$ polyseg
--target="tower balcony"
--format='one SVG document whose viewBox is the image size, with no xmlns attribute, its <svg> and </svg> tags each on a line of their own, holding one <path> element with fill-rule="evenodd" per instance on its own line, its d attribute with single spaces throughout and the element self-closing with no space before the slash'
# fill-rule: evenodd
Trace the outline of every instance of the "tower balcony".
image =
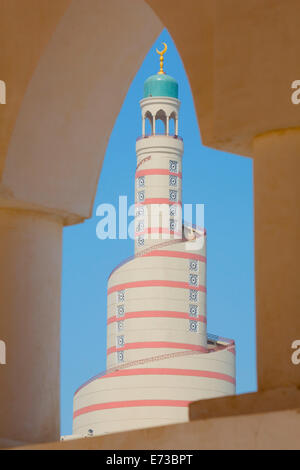
<svg viewBox="0 0 300 470">
<path fill-rule="evenodd" d="M 164 133 L 156 133 L 155 135 L 153 134 L 148 134 L 143 136 L 139 136 L 136 140 L 137 141 L 148 138 L 153 137 L 166 137 L 170 138 L 177 139 L 183 142 L 183 138 L 181 136 L 175 135 L 168 135 Z"/>
</svg>

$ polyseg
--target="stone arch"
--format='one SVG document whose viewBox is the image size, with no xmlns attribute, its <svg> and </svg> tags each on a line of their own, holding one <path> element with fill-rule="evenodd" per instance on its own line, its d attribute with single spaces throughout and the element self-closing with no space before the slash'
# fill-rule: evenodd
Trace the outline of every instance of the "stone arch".
<svg viewBox="0 0 300 470">
<path fill-rule="evenodd" d="M 178 126 L 177 129 L 177 133 L 176 130 L 176 125 L 178 118 L 176 113 L 174 112 L 172 112 L 169 117 L 169 134 L 172 135 L 178 135 Z"/>
<path fill-rule="evenodd" d="M 47 28 L 43 26 L 47 33 L 43 41 L 43 47 L 37 50 L 24 81 L 27 87 L 23 100 L 18 100 L 18 117 L 15 126 L 10 122 L 13 133 L 9 143 L 1 146 L 2 157 L 0 197 L 4 206 L 54 213 L 62 217 L 64 225 L 79 222 L 90 216 L 100 171 L 108 139 L 128 89 L 147 52 L 165 24 L 174 39 L 184 62 L 195 97 L 195 105 L 202 131 L 202 139 L 209 145 L 211 125 L 211 90 L 206 83 L 213 83 L 210 66 L 204 66 L 210 57 L 213 32 L 213 7 L 201 0 L 194 7 L 194 21 L 187 30 L 185 23 L 172 16 L 171 0 L 159 4 L 154 0 L 132 0 L 130 9 L 124 0 L 113 0 L 109 2 L 98 0 L 61 0 L 56 2 Z M 34 37 L 41 18 L 48 18 L 43 9 L 49 9 L 49 5 L 41 3 L 30 10 L 35 12 L 34 32 L 29 34 L 32 18 L 28 21 L 26 37 Z M 197 44 L 197 58 L 190 54 L 190 44 Z M 203 63 L 200 74 L 193 70 Z M 179 5 L 177 11 L 184 10 L 184 6 Z M 189 41 L 183 40 L 188 31 Z M 12 6 L 11 17 L 17 8 Z M 22 83 L 22 94 L 26 88 Z M 204 45 L 199 50 L 198 44 Z M 199 34 L 200 22 L 202 26 Z"/>
<path fill-rule="evenodd" d="M 58 23 L 52 24 L 53 31 L 43 50 L 36 53 L 36 61 L 21 83 L 27 93 L 20 92 L 16 109 L 17 121 L 11 120 L 12 134 L 7 133 L 7 145 L 0 145 L 3 158 L 0 162 L 1 244 L 3 256 L 0 273 L 3 288 L 6 293 L 1 308 L 11 314 L 0 316 L 1 334 L 12 352 L 4 386 L 0 391 L 1 402 L 5 404 L 0 425 L 0 442 L 3 437 L 20 442 L 52 441 L 59 438 L 59 390 L 60 309 L 62 226 L 82 222 L 91 215 L 100 172 L 110 134 L 130 85 L 147 52 L 162 29 L 162 25 L 145 1 L 131 0 L 130 9 L 124 0 L 103 1 L 99 0 L 73 0 Z M 39 11 L 39 3 L 50 9 L 55 0 L 33 3 L 38 11 L 38 21 L 45 11 Z M 16 3 L 12 1 L 13 9 L 4 19 L 21 16 Z M 36 41 L 39 29 L 25 31 Z M 27 334 L 21 338 L 19 331 L 26 320 Z M 12 31 L 19 41 L 23 33 L 15 34 L 17 20 Z M 11 407 L 11 390 L 17 390 Z M 46 388 L 50 400 L 42 400 Z M 18 56 L 26 63 L 27 58 L 18 52 Z M 21 265 L 24 272 L 14 276 Z M 8 84 L 8 103 L 12 94 Z M 10 103 L 1 108 L 10 111 Z M 13 236 L 7 232 L 13 226 Z M 10 35 L 3 43 L 9 44 Z"/>
<path fill-rule="evenodd" d="M 286 139 L 296 131 L 299 119 L 297 106 L 291 107 L 287 94 L 288 78 L 297 76 L 298 25 L 298 17 L 289 2 L 282 2 L 265 23 L 266 2 L 262 2 L 261 8 L 243 8 L 242 2 L 235 1 L 234 15 L 229 14 L 227 3 L 202 0 L 192 1 L 188 10 L 184 1 L 173 7 L 173 0 L 131 0 L 130 10 L 124 0 L 75 0 L 71 2 L 60 0 L 39 2 L 28 0 L 25 9 L 37 11 L 36 24 L 44 17 L 38 5 L 67 4 L 68 8 L 56 29 L 58 14 L 48 29 L 42 52 L 24 47 L 24 55 L 19 54 L 21 67 L 34 55 L 30 70 L 20 85 L 22 98 L 18 96 L 17 111 L 6 129 L 5 140 L 9 140 L 13 130 L 7 154 L 7 142 L 1 144 L 5 167 L 1 177 L 0 194 L 2 206 L 30 209 L 37 211 L 56 213 L 63 218 L 64 224 L 79 222 L 90 215 L 97 182 L 108 138 L 126 92 L 147 51 L 162 27 L 158 16 L 172 36 L 181 55 L 190 80 L 204 145 L 242 155 L 253 156 L 253 137 L 274 130 L 275 142 L 265 144 L 271 156 L 278 147 L 277 141 L 283 129 L 288 130 Z M 283 370 L 281 365 L 289 353 L 287 337 L 283 338 L 281 322 L 274 322 L 273 336 L 261 334 L 269 323 L 269 313 L 265 311 L 266 297 L 276 319 L 289 301 L 292 306 L 285 319 L 286 331 L 294 331 L 298 319 L 295 298 L 298 268 L 296 252 L 294 206 L 297 184 L 291 155 L 287 173 L 287 158 L 282 162 L 277 154 L 275 177 L 280 180 L 281 170 L 290 176 L 275 198 L 266 201 L 266 181 L 270 181 L 270 160 L 265 158 L 263 143 L 255 160 L 258 218 L 256 222 L 258 290 L 259 337 L 260 385 L 265 389 L 299 383 L 298 371 L 292 365 Z M 28 384 L 41 376 L 51 363 L 54 378 L 56 373 L 52 352 L 53 346 L 46 332 L 41 329 L 37 344 L 46 348 L 51 355 L 43 365 L 40 359 L 29 379 L 26 374 L 18 378 L 13 390 L 20 390 L 19 401 L 27 403 L 26 420 L 24 416 L 24 436 L 29 440 L 48 440 L 56 437 L 52 430 L 43 432 L 45 421 L 57 414 L 57 409 L 41 400 L 47 383 L 34 401 L 28 394 Z M 287 266 L 294 263 L 287 274 L 290 288 L 275 298 L 272 274 L 278 272 L 282 259 Z M 18 48 L 23 32 L 1 27 L 4 56 L 12 56 L 11 39 Z M 288 240 L 277 262 L 268 232 L 270 220 L 275 223 L 277 238 Z M 285 224 L 279 224 L 277 201 L 282 201 L 286 193 L 290 194 L 289 213 L 285 207 Z M 34 312 L 26 296 L 21 308 L 10 312 L 16 324 L 19 310 L 31 320 Z M 290 43 L 294 45 L 293 54 L 286 54 L 286 42 L 281 40 L 287 23 L 289 27 Z M 9 17 L 22 16 L 16 5 L 24 2 L 5 2 L 14 9 L 2 16 L 4 23 Z M 21 427 L 23 422 L 16 410 L 17 420 L 3 418 L 0 429 L 6 433 L 5 423 L 17 423 Z M 32 41 L 38 43 L 39 28 L 28 28 Z M 237 47 L 237 26 L 243 24 L 242 43 Z M 294 144 L 287 140 L 288 148 L 299 148 L 298 136 Z M 274 361 L 274 344 L 279 345 L 275 353 L 283 361 Z M 35 273 L 31 263 L 25 263 L 29 274 Z M 22 359 L 22 368 L 26 364 L 32 365 L 26 355 Z M 50 381 L 49 396 L 55 396 L 54 386 Z M 278 57 L 283 65 L 278 74 Z M 280 148 L 281 155 L 286 153 L 286 145 Z M 40 428 L 35 417 L 40 413 Z M 36 434 L 28 435 L 28 429 L 35 430 Z M 13 264 L 10 259 L 6 265 L 16 268 Z M 1 78 L 12 87 L 6 76 Z M 58 313 L 55 306 L 49 314 Z M 55 286 L 54 296 L 60 294 Z M 6 406 L 11 414 L 13 407 Z"/>
<path fill-rule="evenodd" d="M 144 116 L 143 119 L 143 135 L 152 135 L 153 133 L 153 116 L 150 111 L 147 111 Z"/>
<path fill-rule="evenodd" d="M 63 218 L 64 225 L 79 222 L 90 216 L 108 139 L 129 87 L 147 52 L 162 29 L 162 25 L 153 11 L 144 1 L 132 0 L 130 9 L 124 0 L 101 1 L 93 0 L 86 2 L 73 0 L 58 24 L 32 76 L 22 103 L 6 156 L 0 191 L 10 201 L 3 203 L 15 207 L 54 213 Z"/>
</svg>

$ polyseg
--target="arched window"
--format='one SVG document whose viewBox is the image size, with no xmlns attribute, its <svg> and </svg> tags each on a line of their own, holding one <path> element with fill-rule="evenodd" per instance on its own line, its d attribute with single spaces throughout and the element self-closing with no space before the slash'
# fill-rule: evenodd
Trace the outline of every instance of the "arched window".
<svg viewBox="0 0 300 470">
<path fill-rule="evenodd" d="M 176 127 L 175 125 L 177 117 L 175 112 L 172 112 L 169 118 L 169 135 L 174 135 L 176 134 L 175 129 L 176 131 Z"/>
<path fill-rule="evenodd" d="M 170 114 L 169 121 L 169 135 L 178 135 L 178 119 L 177 115 L 174 110 L 173 113 Z"/>
<path fill-rule="evenodd" d="M 144 117 L 144 130 L 143 135 L 152 135 L 153 133 L 153 118 L 152 114 L 148 111 L 147 111 Z"/>
<path fill-rule="evenodd" d="M 156 134 L 166 134 L 166 122 L 167 120 L 165 111 L 161 110 L 160 110 L 156 113 L 155 120 L 156 120 L 155 131 Z"/>
</svg>

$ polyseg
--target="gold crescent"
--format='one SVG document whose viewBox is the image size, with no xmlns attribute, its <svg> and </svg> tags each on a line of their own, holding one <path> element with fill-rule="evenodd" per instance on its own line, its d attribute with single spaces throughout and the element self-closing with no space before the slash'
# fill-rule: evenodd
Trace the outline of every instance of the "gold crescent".
<svg viewBox="0 0 300 470">
<path fill-rule="evenodd" d="M 156 51 L 157 53 L 161 55 L 165 54 L 165 53 L 167 50 L 167 44 L 165 43 L 161 43 L 164 45 L 164 49 L 161 51 L 160 52 L 157 48 Z"/>
</svg>

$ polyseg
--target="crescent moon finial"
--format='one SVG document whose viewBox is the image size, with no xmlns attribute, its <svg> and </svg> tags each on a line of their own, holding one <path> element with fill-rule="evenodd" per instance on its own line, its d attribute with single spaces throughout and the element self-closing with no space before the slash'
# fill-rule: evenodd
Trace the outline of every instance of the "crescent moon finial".
<svg viewBox="0 0 300 470">
<path fill-rule="evenodd" d="M 158 73 L 159 74 L 165 74 L 164 70 L 163 69 L 164 57 L 163 57 L 167 50 L 167 44 L 165 43 L 161 43 L 164 45 L 164 49 L 161 51 L 159 51 L 156 47 L 156 51 L 160 56 L 160 69 Z"/>
</svg>

